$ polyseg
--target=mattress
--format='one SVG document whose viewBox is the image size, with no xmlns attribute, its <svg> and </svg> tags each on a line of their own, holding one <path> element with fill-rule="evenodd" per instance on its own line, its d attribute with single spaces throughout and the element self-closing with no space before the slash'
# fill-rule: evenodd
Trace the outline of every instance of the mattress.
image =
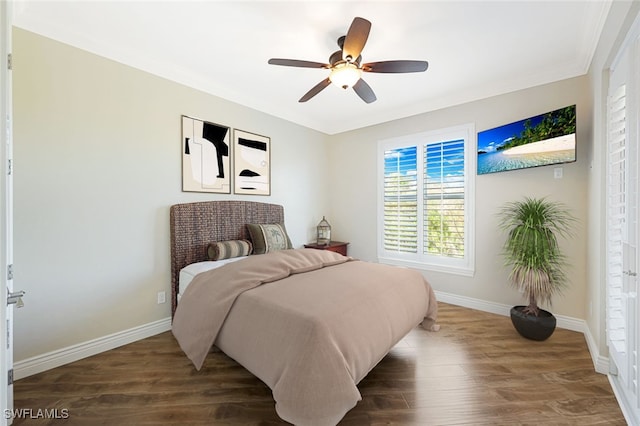
<svg viewBox="0 0 640 426">
<path fill-rule="evenodd" d="M 227 264 L 242 260 L 246 258 L 246 255 L 241 257 L 237 257 L 215 261 L 207 261 L 199 262 L 188 265 L 180 270 L 179 277 L 179 292 L 177 296 L 178 301 L 180 300 L 181 296 L 196 275 L 203 272 L 218 268 Z"/>
</svg>

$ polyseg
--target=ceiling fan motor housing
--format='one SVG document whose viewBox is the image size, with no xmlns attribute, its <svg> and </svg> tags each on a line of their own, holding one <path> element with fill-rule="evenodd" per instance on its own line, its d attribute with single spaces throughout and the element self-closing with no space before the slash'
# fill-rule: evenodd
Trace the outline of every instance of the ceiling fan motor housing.
<svg viewBox="0 0 640 426">
<path fill-rule="evenodd" d="M 330 56 L 329 61 L 331 67 L 335 67 L 336 65 L 340 63 L 347 62 L 347 61 L 343 60 L 343 52 L 340 50 L 335 52 Z M 361 59 L 362 61 L 362 56 L 360 55 L 359 57 L 354 60 L 349 61 L 349 62 L 354 64 L 358 67 L 360 67 Z"/>
</svg>

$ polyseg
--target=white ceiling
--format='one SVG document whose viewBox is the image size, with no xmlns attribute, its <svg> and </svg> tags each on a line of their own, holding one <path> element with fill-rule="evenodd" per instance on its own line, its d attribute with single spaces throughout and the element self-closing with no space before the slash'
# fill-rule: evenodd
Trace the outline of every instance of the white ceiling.
<svg viewBox="0 0 640 426">
<path fill-rule="evenodd" d="M 512 0 L 508 1 L 246 1 L 52 1 L 17 0 L 14 5 L 14 25 L 244 105 L 328 134 L 333 134 L 491 96 L 586 74 L 611 2 L 603 0 L 537 1 Z M 298 99 L 316 84 L 328 76 L 328 70 L 267 65 L 268 59 L 274 57 L 327 62 L 330 54 L 338 49 L 336 39 L 345 33 L 356 15 L 372 21 L 370 36 L 362 53 L 363 62 L 398 59 L 427 60 L 430 68 L 424 73 L 400 74 L 364 74 L 379 100 L 367 105 L 352 91 L 330 86 L 306 103 L 298 103 Z"/>
</svg>

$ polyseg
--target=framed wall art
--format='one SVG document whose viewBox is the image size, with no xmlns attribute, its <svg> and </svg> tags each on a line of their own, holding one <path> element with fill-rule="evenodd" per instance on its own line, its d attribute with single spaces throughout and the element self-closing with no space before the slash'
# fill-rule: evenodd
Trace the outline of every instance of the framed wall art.
<svg viewBox="0 0 640 426">
<path fill-rule="evenodd" d="M 479 132 L 477 142 L 478 146 L 477 169 L 477 175 L 541 166 L 576 162 L 576 104 L 531 117 L 495 128 Z"/>
<path fill-rule="evenodd" d="M 270 138 L 240 130 L 234 129 L 234 194 L 270 195 Z"/>
<path fill-rule="evenodd" d="M 229 127 L 185 116 L 182 116 L 182 190 L 186 192 L 198 192 L 221 193 L 229 194 L 231 192 L 230 145 L 231 132 Z"/>
</svg>

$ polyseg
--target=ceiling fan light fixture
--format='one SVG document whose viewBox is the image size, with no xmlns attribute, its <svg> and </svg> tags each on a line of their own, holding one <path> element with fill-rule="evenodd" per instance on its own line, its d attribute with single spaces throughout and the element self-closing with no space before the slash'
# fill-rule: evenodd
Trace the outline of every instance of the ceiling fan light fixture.
<svg viewBox="0 0 640 426">
<path fill-rule="evenodd" d="M 330 81 L 337 86 L 342 88 L 347 89 L 354 86 L 361 77 L 362 71 L 354 63 L 345 62 L 334 66 L 329 77 Z"/>
</svg>

